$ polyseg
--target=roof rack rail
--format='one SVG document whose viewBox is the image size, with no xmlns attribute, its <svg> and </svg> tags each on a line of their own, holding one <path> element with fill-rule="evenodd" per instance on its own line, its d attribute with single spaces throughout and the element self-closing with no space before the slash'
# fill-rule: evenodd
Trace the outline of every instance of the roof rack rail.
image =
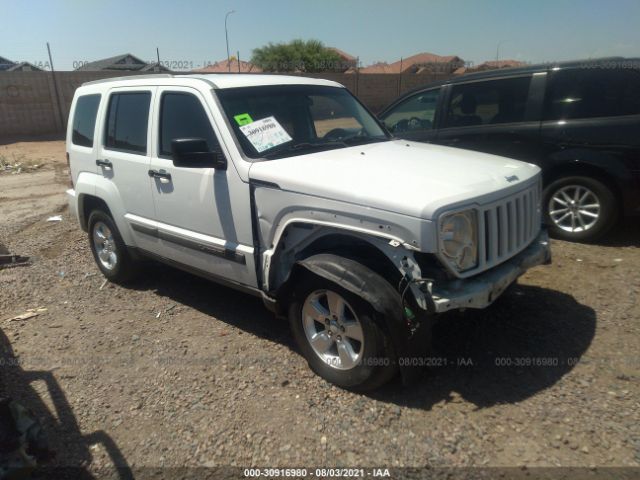
<svg viewBox="0 0 640 480">
<path fill-rule="evenodd" d="M 157 74 L 150 74 L 138 75 L 134 74 L 125 76 L 115 77 L 110 77 L 102 79 L 95 80 L 83 83 L 82 86 L 118 81 L 129 79 L 137 79 L 160 78 L 173 78 L 174 76 L 173 74 L 163 73 Z"/>
</svg>

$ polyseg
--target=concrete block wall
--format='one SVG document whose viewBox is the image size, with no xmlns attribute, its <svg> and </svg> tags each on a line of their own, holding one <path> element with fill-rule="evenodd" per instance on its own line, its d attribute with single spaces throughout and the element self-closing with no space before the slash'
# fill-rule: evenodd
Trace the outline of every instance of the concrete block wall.
<svg viewBox="0 0 640 480">
<path fill-rule="evenodd" d="M 127 75 L 136 75 L 136 72 L 0 72 L 0 141 L 7 141 L 16 138 L 55 134 L 62 135 L 66 128 L 70 105 L 76 88 L 85 82 L 105 78 Z M 432 75 L 412 74 L 402 75 L 374 74 L 313 73 L 302 76 L 323 78 L 336 81 L 344 85 L 375 113 L 390 103 L 402 93 L 437 80 L 445 80 L 448 75 Z"/>
</svg>

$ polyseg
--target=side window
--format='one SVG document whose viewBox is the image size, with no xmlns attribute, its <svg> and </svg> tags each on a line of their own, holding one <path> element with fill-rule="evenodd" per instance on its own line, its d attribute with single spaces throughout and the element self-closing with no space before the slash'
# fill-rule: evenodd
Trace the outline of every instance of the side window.
<svg viewBox="0 0 640 480">
<path fill-rule="evenodd" d="M 444 125 L 444 127 L 460 127 L 519 122 L 524 121 L 531 76 L 456 85 L 452 89 Z"/>
<path fill-rule="evenodd" d="M 138 154 L 147 154 L 147 136 L 151 92 L 127 92 L 112 94 L 110 98 L 107 117 L 105 147 L 117 150 L 121 150 Z"/>
<path fill-rule="evenodd" d="M 93 147 L 93 143 L 95 127 L 97 112 L 101 97 L 100 93 L 99 94 L 85 95 L 78 98 L 73 116 L 73 120 L 72 143 L 79 146 L 89 147 Z"/>
<path fill-rule="evenodd" d="M 545 99 L 543 120 L 559 120 L 585 118 L 618 116 L 640 114 L 640 72 L 632 69 L 613 69 L 596 68 L 592 69 L 573 69 L 557 71 L 550 76 Z"/>
<path fill-rule="evenodd" d="M 160 155 L 171 156 L 171 143 L 173 139 L 184 138 L 201 138 L 206 140 L 209 150 L 213 150 L 217 145 L 217 141 L 209 119 L 201 103 L 197 97 L 191 94 L 176 92 L 163 93 L 161 100 L 159 141 L 160 145 Z"/>
<path fill-rule="evenodd" d="M 396 133 L 420 130 L 430 130 L 433 128 L 438 98 L 440 90 L 438 89 L 419 93 L 410 97 L 398 105 L 383 118 L 383 121 L 390 131 Z"/>
</svg>

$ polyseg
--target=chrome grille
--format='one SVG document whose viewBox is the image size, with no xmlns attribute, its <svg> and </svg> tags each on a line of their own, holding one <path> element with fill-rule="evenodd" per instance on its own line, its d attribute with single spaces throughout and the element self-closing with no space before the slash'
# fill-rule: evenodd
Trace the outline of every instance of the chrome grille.
<svg viewBox="0 0 640 480">
<path fill-rule="evenodd" d="M 488 205 L 480 207 L 478 211 L 479 253 L 479 263 L 475 272 L 486 270 L 512 257 L 528 246 L 538 234 L 541 226 L 540 197 L 539 185 L 537 183 L 527 189 L 509 197 Z"/>
</svg>

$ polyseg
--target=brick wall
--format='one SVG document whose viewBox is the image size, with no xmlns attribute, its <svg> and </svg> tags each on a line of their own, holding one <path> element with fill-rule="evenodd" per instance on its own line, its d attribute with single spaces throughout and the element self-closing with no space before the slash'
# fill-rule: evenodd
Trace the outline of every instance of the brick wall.
<svg viewBox="0 0 640 480">
<path fill-rule="evenodd" d="M 8 140 L 13 138 L 53 134 L 60 134 L 64 132 L 73 95 L 76 88 L 85 82 L 98 79 L 120 76 L 128 72 L 0 72 L 0 140 Z M 334 80 L 344 85 L 356 95 L 373 111 L 377 112 L 390 103 L 402 93 L 428 83 L 439 80 L 445 80 L 449 76 L 414 74 L 401 75 L 379 74 L 351 74 L 328 73 L 324 74 L 310 74 L 305 76 Z"/>
</svg>

